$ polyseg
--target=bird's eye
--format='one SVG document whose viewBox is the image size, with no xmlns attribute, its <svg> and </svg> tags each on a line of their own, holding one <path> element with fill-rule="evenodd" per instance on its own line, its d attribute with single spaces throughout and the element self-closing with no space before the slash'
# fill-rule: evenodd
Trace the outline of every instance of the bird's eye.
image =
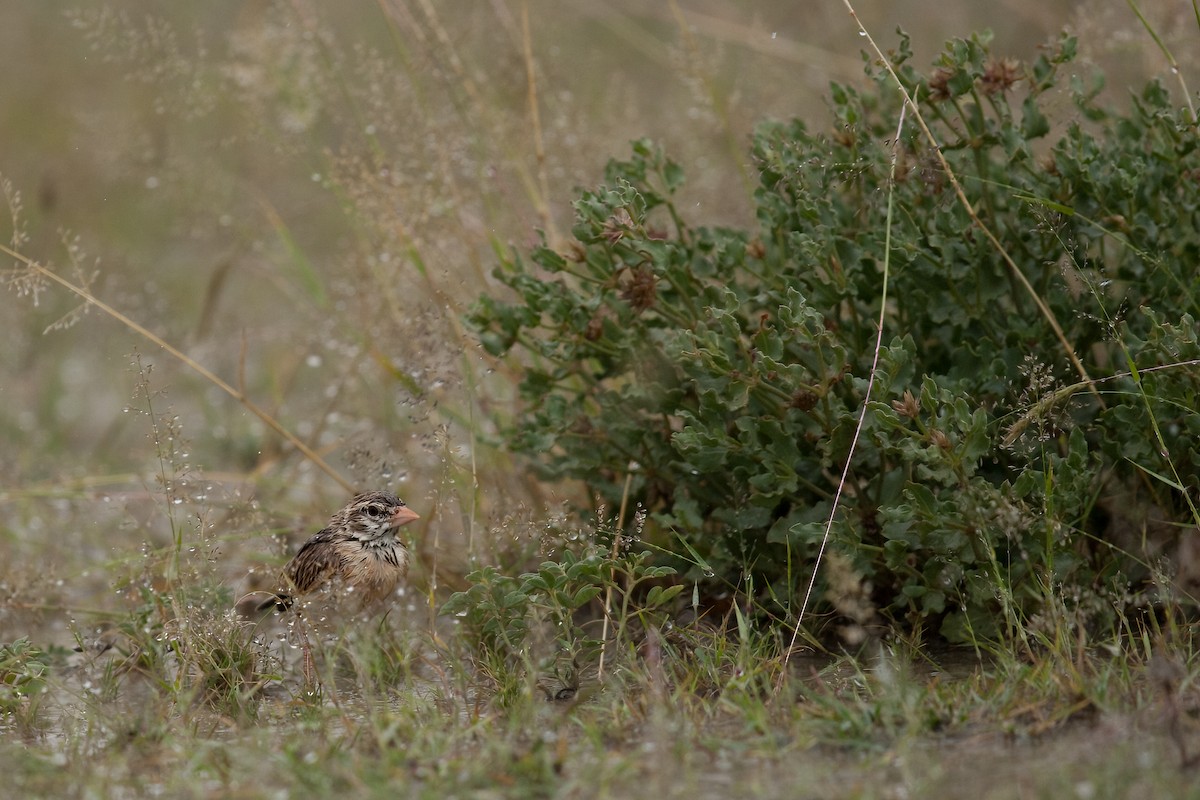
<svg viewBox="0 0 1200 800">
<path fill-rule="evenodd" d="M 384 512 L 382 506 L 375 504 L 371 504 L 366 509 L 366 513 L 371 517 L 376 517 L 381 516 Z"/>
</svg>

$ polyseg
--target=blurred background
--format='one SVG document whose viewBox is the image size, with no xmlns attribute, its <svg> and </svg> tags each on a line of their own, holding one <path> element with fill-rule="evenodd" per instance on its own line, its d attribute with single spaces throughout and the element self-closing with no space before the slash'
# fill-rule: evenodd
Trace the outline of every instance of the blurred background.
<svg viewBox="0 0 1200 800">
<path fill-rule="evenodd" d="M 111 592 L 152 585 L 186 568 L 228 594 L 255 563 L 275 563 L 344 501 L 348 487 L 395 489 L 424 517 L 413 529 L 420 563 L 414 586 L 455 585 L 473 560 L 491 563 L 536 552 L 541 531 L 568 523 L 565 509 L 590 503 L 570 487 L 542 487 L 491 440 L 510 410 L 520 365 L 487 360 L 460 319 L 482 292 L 497 291 L 490 276 L 499 252 L 568 240 L 576 189 L 599 183 L 606 160 L 627 155 L 630 139 L 655 138 L 686 171 L 689 223 L 751 226 L 755 177 L 747 160 L 750 133 L 763 118 L 801 117 L 815 130 L 831 125 L 824 101 L 830 82 L 862 83 L 866 44 L 843 3 L 725 0 L 442 3 L 431 0 L 128 2 L 113 4 L 5 0 L 0 31 L 0 168 L 6 196 L 0 240 L 155 333 L 224 380 L 321 455 L 343 482 L 319 469 L 242 403 L 132 329 L 7 255 L 0 301 L 0 533 L 6 557 L 0 567 L 0 639 L 7 641 L 41 622 L 65 632 L 77 612 L 99 614 L 114 604 Z M 1181 92 L 1166 58 L 1126 3 L 1059 0 L 980 2 L 861 0 L 853 8 L 885 51 L 907 30 L 919 69 L 935 59 L 946 39 L 990 28 L 996 54 L 1028 62 L 1065 27 L 1080 35 L 1081 68 L 1103 68 L 1113 105 L 1154 76 Z M 1138 6 L 1180 64 L 1196 64 L 1197 27 L 1189 4 L 1153 0 Z"/>
</svg>

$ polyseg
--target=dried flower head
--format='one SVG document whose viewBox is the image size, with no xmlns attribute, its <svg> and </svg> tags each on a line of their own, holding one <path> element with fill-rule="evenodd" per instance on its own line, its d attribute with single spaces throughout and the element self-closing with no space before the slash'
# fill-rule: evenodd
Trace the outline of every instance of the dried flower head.
<svg viewBox="0 0 1200 800">
<path fill-rule="evenodd" d="M 621 298 L 625 300 L 635 312 L 640 312 L 650 308 L 655 304 L 657 293 L 657 280 L 653 272 L 644 266 L 640 266 L 630 271 L 630 280 L 621 293 Z"/>
<path fill-rule="evenodd" d="M 610 218 L 605 221 L 602 231 L 604 238 L 611 243 L 615 243 L 621 240 L 627 232 L 631 230 L 634 224 L 631 216 L 627 210 L 623 208 L 617 208 Z"/>
<path fill-rule="evenodd" d="M 989 96 L 1006 92 L 1021 78 L 1020 63 L 1014 59 L 1005 58 L 997 60 L 993 59 L 988 64 L 980 81 L 980 86 L 984 94 Z"/>
<path fill-rule="evenodd" d="M 930 99 L 934 102 L 941 102 L 950 99 L 951 95 L 948 84 L 951 78 L 955 75 L 955 71 L 949 68 L 943 67 L 938 67 L 930 76 L 928 82 L 929 93 Z"/>
</svg>

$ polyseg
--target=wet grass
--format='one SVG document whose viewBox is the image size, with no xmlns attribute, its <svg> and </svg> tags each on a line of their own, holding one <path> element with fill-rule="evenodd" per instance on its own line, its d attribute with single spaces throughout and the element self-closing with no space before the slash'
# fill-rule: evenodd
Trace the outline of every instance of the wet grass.
<svg viewBox="0 0 1200 800">
<path fill-rule="evenodd" d="M 146 592 L 97 639 L 79 633 L 80 651 L 17 644 L 3 651 L 5 739 L 0 751 L 11 786 L 28 796 L 286 796 L 308 794 L 505 797 L 644 795 L 718 797 L 789 793 L 817 797 L 1184 797 L 1194 790 L 1200 663 L 1188 646 L 1150 657 L 1137 643 L 1112 641 L 1070 652 L 1043 650 L 1017 658 L 1007 648 L 981 656 L 971 650 L 934 650 L 885 639 L 852 654 L 812 653 L 795 657 L 782 675 L 773 634 L 753 631 L 749 638 L 680 626 L 654 640 L 616 648 L 603 681 L 587 663 L 566 691 L 549 691 L 532 664 L 517 664 L 509 675 L 485 670 L 451 620 L 439 620 L 436 637 L 412 613 L 335 629 L 318 646 L 319 688 L 302 681 L 294 638 L 281 622 L 256 626 L 227 614 L 222 595 L 194 596 L 190 578 L 173 589 Z"/>
<path fill-rule="evenodd" d="M 810 645 L 783 665 L 784 631 L 750 613 L 713 624 L 678 618 L 653 630 L 622 618 L 602 676 L 594 654 L 567 670 L 534 657 L 490 660 L 441 606 L 475 566 L 528 569 L 565 530 L 594 537 L 565 507 L 588 504 L 574 489 L 543 486 L 490 442 L 512 398 L 518 365 L 488 361 L 461 328 L 461 314 L 489 284 L 494 251 L 566 231 L 575 185 L 594 183 L 604 161 L 644 134 L 664 141 L 695 177 L 689 197 L 712 223 L 739 223 L 750 208 L 739 144 L 762 115 L 820 114 L 826 80 L 859 77 L 858 37 L 841 16 L 824 19 L 840 36 L 801 40 L 786 2 L 747 22 L 741 5 L 590 12 L 533 3 L 456 16 L 433 4 L 365 3 L 353 13 L 324 15 L 302 3 L 227 4 L 170 17 L 155 3 L 124 12 L 34 3 L 1 31 L 7 98 L 0 166 L 21 209 L 9 244 L 150 331 L 226 383 L 229 392 L 74 293 L 32 278 L 0 296 L 0 443 L 0 765 L 12 795 L 74 797 L 480 796 L 1158 797 L 1194 795 L 1200 700 L 1194 633 L 1179 608 L 1104 632 L 1078 630 L 1065 613 L 964 651 L 932 651 L 925 642 L 872 637 L 849 652 Z M 320 458 L 348 485 L 398 487 L 424 519 L 412 542 L 418 566 L 387 618 L 333 626 L 316 645 L 319 687 L 304 683 L 296 635 L 281 620 L 255 626 L 228 613 L 250 570 L 268 574 L 342 502 L 342 488 L 314 463 Z M 982 9 L 959 30 L 925 31 L 930 56 L 946 36 L 991 23 L 1023 58 L 1045 37 L 1005 29 Z M 1092 40 L 1102 59 L 1141 26 L 1133 17 Z M 1176 31 L 1169 8 L 1142 8 L 1156 30 Z M 1165 36 L 1174 58 L 1186 65 L 1188 44 Z M 1048 4 L 1028 4 L 1021 19 L 1038 19 Z"/>
<path fill-rule="evenodd" d="M 617 618 L 603 677 L 594 651 L 568 667 L 536 658 L 535 646 L 512 659 L 493 659 L 457 616 L 437 614 L 438 605 L 410 587 L 383 619 L 341 620 L 313 636 L 318 684 L 305 682 L 297 634 L 284 616 L 253 623 L 233 614 L 226 547 L 252 534 L 206 537 L 203 527 L 184 525 L 179 542 L 102 565 L 118 592 L 87 609 L 59 579 L 5 588 L 4 625 L 31 633 L 0 651 L 0 759 L 13 790 L 28 796 L 214 796 L 375 795 L 504 797 L 646 795 L 701 798 L 789 793 L 815 797 L 1191 797 L 1200 742 L 1200 660 L 1195 653 L 1194 628 L 1169 615 L 1156 625 L 1131 622 L 1103 635 L 1075 629 L 1066 615 L 1029 625 L 1020 639 L 949 649 L 890 635 L 872 636 L 852 651 L 811 643 L 784 664 L 780 650 L 786 634 L 747 612 L 744 623 L 676 618 L 655 629 Z M 93 501 L 81 498 L 57 505 L 64 529 L 84 527 Z M 121 537 L 124 513 L 102 521 L 109 537 Z M 229 516 L 254 529 L 255 513 Z M 181 520 L 206 511 L 185 503 Z"/>
</svg>

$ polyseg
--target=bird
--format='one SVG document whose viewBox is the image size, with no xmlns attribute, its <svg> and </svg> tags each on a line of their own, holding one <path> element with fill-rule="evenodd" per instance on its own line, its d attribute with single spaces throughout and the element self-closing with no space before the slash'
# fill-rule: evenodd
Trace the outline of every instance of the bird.
<svg viewBox="0 0 1200 800">
<path fill-rule="evenodd" d="M 272 610 L 286 611 L 294 608 L 298 600 L 328 585 L 337 588 L 348 597 L 357 597 L 358 611 L 365 611 L 379 606 L 392 595 L 399 583 L 406 577 L 409 566 L 409 551 L 397 535 L 400 528 L 419 519 L 419 515 L 395 495 L 384 491 L 373 491 L 356 495 L 330 518 L 328 525 L 305 542 L 282 570 L 277 588 L 265 591 L 253 591 L 238 600 L 235 607 L 245 617 L 259 617 Z"/>
</svg>

